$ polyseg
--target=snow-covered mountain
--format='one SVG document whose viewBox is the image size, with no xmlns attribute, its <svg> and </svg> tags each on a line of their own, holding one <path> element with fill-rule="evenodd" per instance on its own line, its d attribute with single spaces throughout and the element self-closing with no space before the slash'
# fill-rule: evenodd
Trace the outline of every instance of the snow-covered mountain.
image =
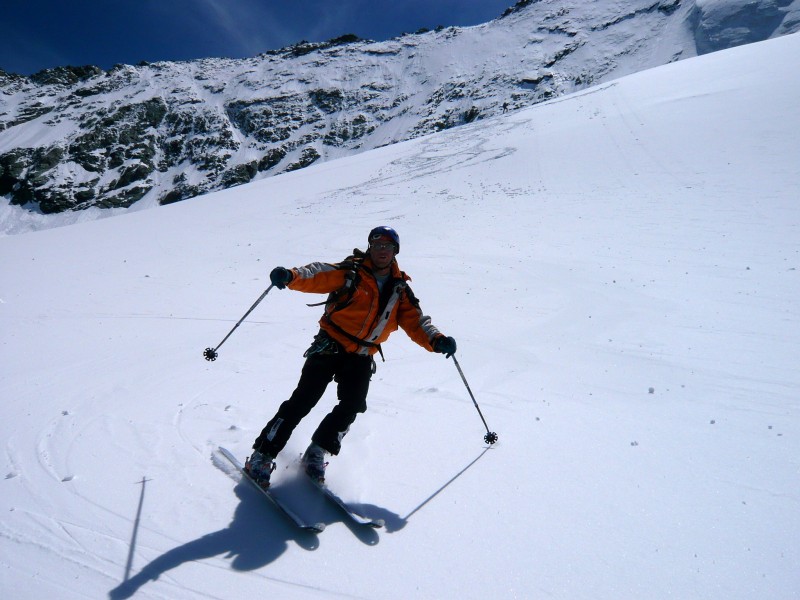
<svg viewBox="0 0 800 600">
<path fill-rule="evenodd" d="M 521 0 L 500 17 L 484 25 L 423 32 L 384 42 L 365 41 L 349 35 L 321 44 L 304 43 L 244 60 L 217 59 L 118 66 L 106 72 L 94 67 L 62 67 L 23 77 L 0 71 L 0 196 L 29 212 L 5 208 L 1 219 L 5 233 L 24 231 L 48 223 L 34 214 L 101 208 L 148 206 L 168 203 L 494 116 L 644 69 L 728 47 L 790 33 L 800 28 L 800 0 L 599 0 L 588 2 Z"/>
<path fill-rule="evenodd" d="M 159 208 L 77 225 L 0 238 L 0 598 L 14 600 L 128 598 L 139 600 L 330 599 L 796 600 L 800 591 L 800 293 L 799 33 L 654 68 L 511 113 Z M 305 305 L 323 298 L 274 289 L 222 347 L 216 363 L 203 360 L 203 348 L 216 345 L 265 289 L 270 268 L 342 259 L 378 224 L 390 224 L 402 235 L 400 263 L 433 323 L 458 340 L 458 359 L 498 444 L 486 449 L 483 425 L 451 360 L 423 351 L 399 331 L 389 340 L 370 386 L 369 409 L 357 419 L 327 470 L 330 486 L 387 526 L 379 531 L 352 526 L 300 480 L 296 460 L 336 396 L 331 387 L 279 457 L 273 488 L 305 518 L 328 526 L 319 536 L 298 531 L 213 455 L 220 444 L 243 458 L 266 421 L 294 387 L 321 312 Z"/>
</svg>

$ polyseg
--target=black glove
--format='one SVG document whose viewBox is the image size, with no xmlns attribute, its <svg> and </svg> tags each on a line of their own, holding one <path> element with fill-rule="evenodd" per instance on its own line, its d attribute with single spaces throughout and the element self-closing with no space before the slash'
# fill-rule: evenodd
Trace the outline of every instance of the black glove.
<svg viewBox="0 0 800 600">
<path fill-rule="evenodd" d="M 289 282 L 293 279 L 293 273 L 284 267 L 275 267 L 270 274 L 270 279 L 272 284 L 279 289 L 284 289 Z"/>
<path fill-rule="evenodd" d="M 456 351 L 457 346 L 454 338 L 442 336 L 435 339 L 432 346 L 434 352 L 446 354 L 446 358 L 450 358 Z"/>
</svg>

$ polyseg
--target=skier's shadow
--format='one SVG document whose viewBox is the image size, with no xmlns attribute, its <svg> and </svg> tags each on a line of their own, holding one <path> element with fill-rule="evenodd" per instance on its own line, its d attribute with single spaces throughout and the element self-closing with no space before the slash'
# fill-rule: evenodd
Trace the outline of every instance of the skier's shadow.
<svg viewBox="0 0 800 600">
<path fill-rule="evenodd" d="M 234 489 L 240 501 L 233 515 L 233 519 L 227 528 L 206 535 L 168 551 L 150 562 L 135 575 L 110 591 L 108 596 L 112 600 L 130 598 L 147 582 L 156 580 L 163 574 L 187 562 L 198 561 L 223 554 L 232 559 L 231 565 L 234 570 L 249 571 L 263 567 L 279 558 L 287 550 L 290 540 L 309 552 L 319 547 L 319 539 L 314 533 L 302 531 L 286 522 L 280 514 L 266 506 L 264 498 L 246 481 L 241 481 Z"/>
</svg>

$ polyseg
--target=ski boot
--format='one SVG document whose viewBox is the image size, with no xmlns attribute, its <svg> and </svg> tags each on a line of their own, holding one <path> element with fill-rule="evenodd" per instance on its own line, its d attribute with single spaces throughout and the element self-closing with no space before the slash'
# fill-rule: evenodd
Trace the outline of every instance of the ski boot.
<svg viewBox="0 0 800 600">
<path fill-rule="evenodd" d="M 326 451 L 317 444 L 312 442 L 305 452 L 301 460 L 305 472 L 313 481 L 319 485 L 324 485 L 325 469 L 328 463 L 324 461 Z"/>
<path fill-rule="evenodd" d="M 261 487 L 265 489 L 269 488 L 271 473 L 275 470 L 276 466 L 274 459 L 267 454 L 264 454 L 258 451 L 254 451 L 252 455 L 245 461 L 245 470 L 252 479 Z"/>
</svg>

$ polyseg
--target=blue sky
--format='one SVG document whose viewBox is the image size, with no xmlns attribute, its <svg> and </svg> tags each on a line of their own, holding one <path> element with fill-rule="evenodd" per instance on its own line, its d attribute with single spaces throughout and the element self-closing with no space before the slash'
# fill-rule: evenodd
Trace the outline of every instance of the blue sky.
<svg viewBox="0 0 800 600">
<path fill-rule="evenodd" d="M 499 17 L 515 0 L 45 0 L 11 0 L 3 3 L 0 22 L 0 69 L 26 75 L 55 66 L 93 64 L 107 69 L 118 63 L 135 64 L 141 61 L 178 60 L 221 56 L 235 58 L 253 56 L 266 50 L 279 48 L 304 40 L 321 42 L 350 32 L 368 39 L 382 40 L 425 27 L 431 29 L 439 25 L 475 25 Z"/>
</svg>

